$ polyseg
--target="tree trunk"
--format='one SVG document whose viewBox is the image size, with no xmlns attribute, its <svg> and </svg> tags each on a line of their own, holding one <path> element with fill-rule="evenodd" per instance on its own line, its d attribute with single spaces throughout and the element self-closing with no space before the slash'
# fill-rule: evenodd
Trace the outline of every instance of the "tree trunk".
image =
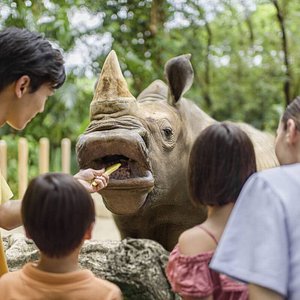
<svg viewBox="0 0 300 300">
<path fill-rule="evenodd" d="M 206 17 L 205 14 L 205 10 L 199 5 L 201 4 L 197 4 L 193 1 L 191 1 L 190 4 L 193 8 L 198 10 L 199 14 L 199 15 L 203 20 L 205 23 L 205 28 L 207 36 L 207 40 L 205 57 L 204 66 L 205 64 L 204 76 L 203 95 L 207 108 L 212 108 L 212 101 L 210 93 L 210 86 L 211 82 L 210 71 L 210 51 L 212 43 L 213 37 L 211 28 L 209 22 Z"/>
<path fill-rule="evenodd" d="M 212 32 L 209 24 L 207 20 L 205 18 L 205 26 L 207 34 L 207 43 L 205 59 L 205 82 L 204 99 L 208 108 L 211 108 L 212 106 L 212 101 L 210 95 L 210 57 L 209 59 L 210 50 L 212 43 Z"/>
<path fill-rule="evenodd" d="M 251 17 L 251 13 L 248 7 L 247 6 L 247 2 L 245 0 L 241 0 L 241 4 L 242 4 L 245 10 L 245 21 L 249 31 L 249 38 L 251 47 L 253 47 L 254 43 L 254 34 L 252 22 Z"/>
<path fill-rule="evenodd" d="M 150 31 L 152 36 L 155 36 L 160 26 L 162 26 L 165 18 L 163 8 L 162 10 L 164 0 L 153 0 L 152 3 L 150 15 L 150 27 L 149 25 Z"/>
<path fill-rule="evenodd" d="M 277 14 L 277 20 L 278 20 L 282 36 L 281 42 L 284 55 L 285 75 L 285 79 L 283 88 L 285 97 L 285 101 L 286 107 L 291 101 L 291 85 L 292 77 L 289 60 L 289 55 L 288 44 L 285 25 L 285 20 L 284 15 L 282 11 L 279 6 L 279 4 L 277 0 L 272 0 L 273 3 L 275 7 Z"/>
</svg>

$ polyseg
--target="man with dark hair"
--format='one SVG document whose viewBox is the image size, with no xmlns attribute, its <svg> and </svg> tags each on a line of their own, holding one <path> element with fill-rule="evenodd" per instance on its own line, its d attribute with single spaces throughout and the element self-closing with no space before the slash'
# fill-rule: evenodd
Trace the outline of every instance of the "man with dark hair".
<svg viewBox="0 0 300 300">
<path fill-rule="evenodd" d="M 25 29 L 12 28 L 7 28 L 0 32 L 0 127 L 6 123 L 16 129 L 23 129 L 30 120 L 39 112 L 43 111 L 47 97 L 53 94 L 54 89 L 59 87 L 64 83 L 65 77 L 64 60 L 59 50 L 53 49 L 50 43 L 39 34 L 33 33 Z M 0 206 L 0 226 L 6 229 L 11 229 L 21 224 L 20 215 L 20 201 L 14 201 Z M 12 193 L 0 173 L 1 180 L 0 189 L 0 205 L 12 197 Z"/>
<path fill-rule="evenodd" d="M 38 113 L 43 111 L 47 98 L 53 94 L 55 89 L 59 88 L 64 82 L 66 77 L 63 57 L 59 50 L 53 48 L 49 42 L 41 34 L 31 32 L 25 29 L 11 27 L 0 31 L 0 127 L 6 123 L 18 130 L 22 130 L 33 117 Z M 20 201 L 8 201 L 12 196 L 10 189 L 0 172 L 0 228 L 11 229 L 21 225 L 20 206 Z M 106 186 L 108 181 L 108 176 L 103 174 L 104 170 L 96 170 L 89 169 L 82 170 L 75 176 L 85 187 L 90 192 L 94 192 L 98 191 Z M 0 235 L 0 276 L 8 270 L 4 262 L 2 244 Z M 89 184 L 93 179 L 98 185 Z"/>
<path fill-rule="evenodd" d="M 38 176 L 30 182 L 23 199 L 21 212 L 25 230 L 27 237 L 32 239 L 40 251 L 40 260 L 35 263 L 28 263 L 20 270 L 3 275 L 0 281 L 0 299 L 57 299 L 88 300 L 92 299 L 111 300 L 121 300 L 122 296 L 118 287 L 110 282 L 96 277 L 91 271 L 80 269 L 78 262 L 79 253 L 84 241 L 91 238 L 93 226 L 95 221 L 95 211 L 93 199 L 80 183 L 68 174 L 56 173 L 49 173 Z"/>
</svg>

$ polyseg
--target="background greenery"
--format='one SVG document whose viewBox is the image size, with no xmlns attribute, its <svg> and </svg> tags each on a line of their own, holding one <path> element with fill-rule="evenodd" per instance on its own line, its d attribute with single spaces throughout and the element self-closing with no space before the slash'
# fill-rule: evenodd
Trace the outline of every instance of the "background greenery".
<svg viewBox="0 0 300 300">
<path fill-rule="evenodd" d="M 169 58 L 185 53 L 192 53 L 192 62 L 195 72 L 195 80 L 192 88 L 187 95 L 209 114 L 219 120 L 229 119 L 245 121 L 260 129 L 274 131 L 280 114 L 288 103 L 300 92 L 300 33 L 299 29 L 300 2 L 296 0 L 159 0 L 111 0 L 107 1 L 75 0 L 61 0 L 22 1 L 2 0 L 0 4 L 0 29 L 9 26 L 25 27 L 31 30 L 42 32 L 54 45 L 62 50 L 66 59 L 68 76 L 66 84 L 47 102 L 45 112 L 39 115 L 21 132 L 16 132 L 7 126 L 1 128 L 0 134 L 11 145 L 10 139 L 16 140 L 15 136 L 26 136 L 30 142 L 32 165 L 36 164 L 36 144 L 40 137 L 50 137 L 52 150 L 51 169 L 58 170 L 60 162 L 58 153 L 61 139 L 65 136 L 71 138 L 74 147 L 78 135 L 82 133 L 88 123 L 89 105 L 92 98 L 94 83 L 108 52 L 113 48 L 117 53 L 125 76 L 130 84 L 131 91 L 136 96 L 155 79 L 163 79 L 163 65 Z M 16 150 L 11 146 L 9 152 L 10 158 L 14 159 Z M 13 174 L 16 163 L 11 162 L 9 175 Z M 71 171 L 75 172 L 77 168 L 74 158 Z M 33 169 L 31 176 L 35 175 L 37 171 Z"/>
</svg>

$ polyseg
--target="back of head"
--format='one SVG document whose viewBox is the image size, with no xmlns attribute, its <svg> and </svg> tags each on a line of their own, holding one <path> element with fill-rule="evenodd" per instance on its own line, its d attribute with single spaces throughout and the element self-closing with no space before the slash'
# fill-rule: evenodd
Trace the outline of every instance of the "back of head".
<svg viewBox="0 0 300 300">
<path fill-rule="evenodd" d="M 35 243 L 42 253 L 50 257 L 63 257 L 70 253 L 80 245 L 88 228 L 95 220 L 95 210 L 93 200 L 90 195 L 79 182 L 70 175 L 59 173 L 49 173 L 38 176 L 30 182 L 23 199 L 21 208 L 23 223 L 27 234 Z"/>
<path fill-rule="evenodd" d="M 287 121 L 290 119 L 294 120 L 295 123 L 298 130 L 300 130 L 300 97 L 298 96 L 288 105 L 281 119 L 281 123 L 282 121 L 284 125 L 284 130 L 288 129 L 287 128 Z"/>
<path fill-rule="evenodd" d="M 189 161 L 188 174 L 189 191 L 193 202 L 208 205 L 223 205 L 231 202 L 235 202 L 240 192 L 243 185 L 249 176 L 256 171 L 256 164 L 254 148 L 252 143 L 247 134 L 234 124 L 225 122 L 213 124 L 202 131 L 196 140 L 192 148 Z"/>
<path fill-rule="evenodd" d="M 66 75 L 65 74 L 64 63 L 62 55 L 59 50 L 53 48 L 49 42 L 41 35 L 37 33 L 31 32 L 26 29 L 21 29 L 13 27 L 10 27 L 0 31 L 0 91 L 1 91 L 10 84 L 14 82 L 24 75 L 28 75 L 31 81 L 30 82 L 31 92 L 35 92 L 42 84 L 49 83 L 54 88 L 59 88 L 64 83 Z"/>
</svg>

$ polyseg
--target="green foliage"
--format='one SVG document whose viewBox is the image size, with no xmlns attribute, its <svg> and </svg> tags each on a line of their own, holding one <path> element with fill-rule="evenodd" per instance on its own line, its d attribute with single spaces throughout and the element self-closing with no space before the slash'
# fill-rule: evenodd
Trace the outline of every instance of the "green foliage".
<svg viewBox="0 0 300 300">
<path fill-rule="evenodd" d="M 208 113 L 219 120 L 230 119 L 248 122 L 259 128 L 274 132 L 280 115 L 285 105 L 284 82 L 288 79 L 291 84 L 291 96 L 294 97 L 300 93 L 300 33 L 298 29 L 300 5 L 299 0 L 279 1 L 280 12 L 284 19 L 283 25 L 287 36 L 288 58 L 291 73 L 287 74 L 284 59 L 282 41 L 282 31 L 273 1 L 262 0 L 230 1 L 226 0 L 210 1 L 188 0 L 173 1 L 161 0 L 111 0 L 107 1 L 75 0 L 50 0 L 40 1 L 2 0 L 0 4 L 0 27 L 13 26 L 24 27 L 44 33 L 46 37 L 63 50 L 66 57 L 81 43 L 81 48 L 85 45 L 87 50 L 80 50 L 81 57 L 86 65 L 68 67 L 68 76 L 66 84 L 48 100 L 45 111 L 34 119 L 23 132 L 18 133 L 7 127 L 2 127 L 0 133 L 14 137 L 24 136 L 37 142 L 41 136 L 49 137 L 53 152 L 58 151 L 62 137 L 71 137 L 73 149 L 78 135 L 83 132 L 89 121 L 89 104 L 92 98 L 94 83 L 109 50 L 113 48 L 117 53 L 124 73 L 128 81 L 133 94 L 137 95 L 155 79 L 164 79 L 163 70 L 164 63 L 170 58 L 185 53 L 191 53 L 195 76 L 194 84 L 186 96 L 193 100 Z M 59 155 L 54 155 L 52 164 L 59 166 Z M 72 170 L 76 170 L 76 161 L 73 157 Z M 72 61 L 76 66 L 76 56 Z M 14 169 L 14 161 L 9 166 Z"/>
</svg>

